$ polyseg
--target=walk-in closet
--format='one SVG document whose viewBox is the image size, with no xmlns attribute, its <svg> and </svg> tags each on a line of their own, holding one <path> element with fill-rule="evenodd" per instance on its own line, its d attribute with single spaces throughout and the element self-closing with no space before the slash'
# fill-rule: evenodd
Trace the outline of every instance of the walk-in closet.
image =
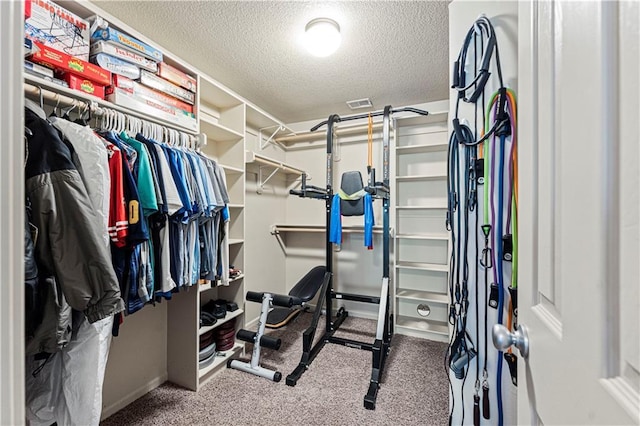
<svg viewBox="0 0 640 426">
<path fill-rule="evenodd" d="M 4 280 L 0 309 L 0 425 L 362 425 L 625 425 L 640 424 L 640 268 L 639 150 L 640 3 L 629 1 L 228 1 L 0 0 L 0 193 L 1 275 Z"/>
</svg>

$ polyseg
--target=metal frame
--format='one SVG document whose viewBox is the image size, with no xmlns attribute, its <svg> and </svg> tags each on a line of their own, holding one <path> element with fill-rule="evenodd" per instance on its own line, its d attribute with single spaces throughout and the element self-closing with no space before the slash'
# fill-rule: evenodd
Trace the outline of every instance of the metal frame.
<svg viewBox="0 0 640 426">
<path fill-rule="evenodd" d="M 286 379 L 287 385 L 294 386 L 327 342 L 372 352 L 372 369 L 370 383 L 364 399 L 364 408 L 374 410 L 393 333 L 393 315 L 391 311 L 389 287 L 390 237 L 390 211 L 389 150 L 391 114 L 395 112 L 411 112 L 428 116 L 428 112 L 410 107 L 394 109 L 387 105 L 382 111 L 343 117 L 333 114 L 325 121 L 313 127 L 312 132 L 327 124 L 326 189 L 306 185 L 305 175 L 302 176 L 302 190 L 290 190 L 291 194 L 307 198 L 324 199 L 326 214 L 326 271 L 321 290 L 324 295 L 324 303 L 321 298 L 315 309 L 311 325 L 303 334 L 303 353 L 299 364 Z M 333 191 L 333 146 L 335 125 L 340 122 L 360 119 L 383 115 L 383 182 L 375 182 L 375 169 L 370 169 L 368 183 L 365 189 L 374 198 L 383 200 L 383 273 L 380 297 L 335 292 L 332 287 L 333 269 L 333 252 L 329 237 Z M 348 315 L 347 311 L 341 306 L 333 319 L 333 299 L 348 300 L 379 305 L 376 337 L 373 343 L 341 338 L 334 335 Z M 324 334 L 313 347 L 313 342 L 324 304 L 326 310 Z"/>
</svg>

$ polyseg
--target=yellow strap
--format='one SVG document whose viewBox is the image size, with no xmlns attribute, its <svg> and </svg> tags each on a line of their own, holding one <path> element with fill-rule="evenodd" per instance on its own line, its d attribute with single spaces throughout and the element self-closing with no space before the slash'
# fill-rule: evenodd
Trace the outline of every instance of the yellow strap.
<svg viewBox="0 0 640 426">
<path fill-rule="evenodd" d="M 373 119 L 370 113 L 369 112 L 368 119 L 368 167 L 371 168 L 373 163 L 372 159 L 373 141 Z"/>
</svg>

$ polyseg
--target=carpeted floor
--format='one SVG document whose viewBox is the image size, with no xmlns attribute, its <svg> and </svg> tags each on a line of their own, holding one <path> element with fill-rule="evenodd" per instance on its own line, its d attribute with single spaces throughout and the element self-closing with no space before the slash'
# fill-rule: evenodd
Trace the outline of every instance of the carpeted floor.
<svg viewBox="0 0 640 426">
<path fill-rule="evenodd" d="M 291 324 L 283 329 L 269 331 L 270 335 L 283 338 L 280 351 L 264 350 L 261 364 L 266 367 L 275 368 L 283 374 L 282 382 L 277 383 L 239 371 L 226 369 L 216 376 L 197 393 L 166 383 L 104 421 L 103 426 L 176 424 L 185 425 L 301 425 L 446 425 L 448 420 L 448 385 L 443 365 L 446 344 L 399 335 L 394 336 L 375 410 L 366 410 L 363 405 L 363 398 L 368 387 L 371 371 L 371 352 L 328 343 L 295 387 L 285 385 L 285 378 L 298 364 L 302 349 L 301 334 L 311 321 L 311 314 L 302 314 Z M 348 317 L 336 335 L 372 343 L 375 332 L 375 321 Z"/>
</svg>

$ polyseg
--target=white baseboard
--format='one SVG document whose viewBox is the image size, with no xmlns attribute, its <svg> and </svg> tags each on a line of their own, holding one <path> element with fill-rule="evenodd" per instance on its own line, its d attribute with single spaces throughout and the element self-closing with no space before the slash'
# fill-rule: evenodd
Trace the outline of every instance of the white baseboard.
<svg viewBox="0 0 640 426">
<path fill-rule="evenodd" d="M 112 404 L 106 407 L 103 407 L 101 418 L 103 420 L 114 414 L 133 402 L 161 385 L 168 380 L 168 373 L 164 373 L 163 375 L 155 378 L 131 392 Z"/>
</svg>

